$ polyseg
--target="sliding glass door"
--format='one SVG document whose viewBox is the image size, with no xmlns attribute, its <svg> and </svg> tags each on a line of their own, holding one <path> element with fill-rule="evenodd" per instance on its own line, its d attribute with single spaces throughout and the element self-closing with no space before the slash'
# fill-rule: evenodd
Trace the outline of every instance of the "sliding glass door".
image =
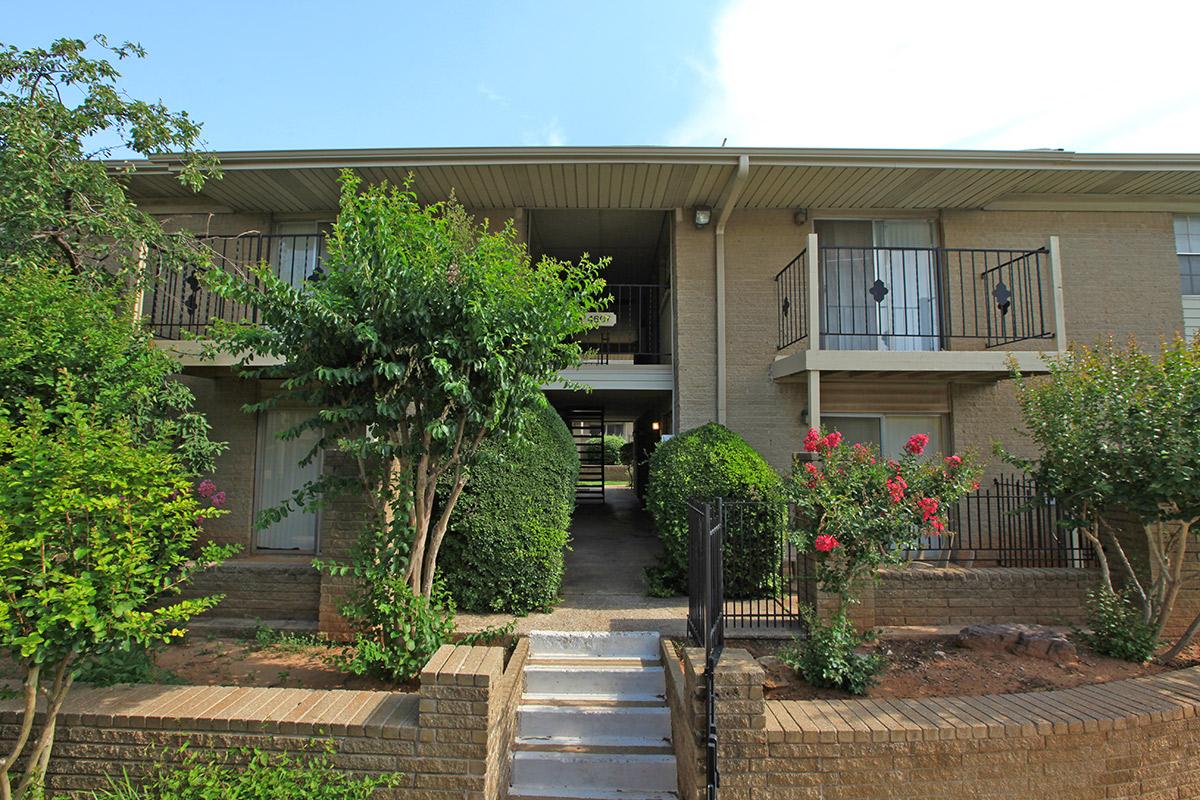
<svg viewBox="0 0 1200 800">
<path fill-rule="evenodd" d="M 320 457 L 303 467 L 300 462 L 319 438 L 317 433 L 310 431 L 297 438 L 280 439 L 279 434 L 297 424 L 311 414 L 303 409 L 273 409 L 260 414 L 259 443 L 259 465 L 256 507 L 258 511 L 279 506 L 290 499 L 295 491 L 320 476 L 322 467 Z M 317 549 L 318 518 L 315 513 L 301 511 L 293 507 L 289 514 L 268 527 L 257 532 L 256 549 L 260 551 L 286 551 L 302 553 L 314 553 Z"/>
<path fill-rule="evenodd" d="M 938 285 L 937 264 L 932 224 L 926 220 L 818 220 L 814 225 L 820 241 L 821 278 L 822 348 L 853 350 L 928 351 L 939 348 Z"/>
</svg>

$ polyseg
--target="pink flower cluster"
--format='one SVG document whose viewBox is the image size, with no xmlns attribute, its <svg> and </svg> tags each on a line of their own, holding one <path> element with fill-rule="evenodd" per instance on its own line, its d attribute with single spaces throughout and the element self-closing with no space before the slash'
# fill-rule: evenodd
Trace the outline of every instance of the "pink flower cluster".
<svg viewBox="0 0 1200 800">
<path fill-rule="evenodd" d="M 212 507 L 219 508 L 223 507 L 227 501 L 227 497 L 225 491 L 218 491 L 216 486 L 210 479 L 205 479 L 196 486 L 196 492 L 201 498 L 208 499 Z M 199 519 L 203 519 L 202 515 Z"/>
<path fill-rule="evenodd" d="M 814 541 L 814 546 L 817 551 L 827 553 L 837 548 L 840 544 L 837 538 L 830 534 L 823 534 L 816 537 Z"/>
<path fill-rule="evenodd" d="M 898 504 L 904 499 L 905 491 L 909 486 L 902 476 L 898 474 L 886 481 L 886 485 L 893 505 Z"/>
<path fill-rule="evenodd" d="M 913 434 L 904 446 L 905 451 L 910 454 L 916 456 L 922 455 L 929 441 L 929 436 L 925 434 Z"/>
<path fill-rule="evenodd" d="M 843 439 L 843 435 L 837 431 L 832 432 L 822 438 L 819 430 L 811 427 L 805 437 L 803 444 L 807 452 L 814 453 L 822 452 L 833 449 L 841 445 Z"/>
<path fill-rule="evenodd" d="M 824 478 L 822 471 L 818 468 L 816 464 L 811 462 L 806 462 L 805 468 L 809 476 L 808 487 L 811 488 L 815 488 L 820 481 Z"/>
<path fill-rule="evenodd" d="M 916 505 L 923 513 L 923 520 L 927 522 L 936 515 L 939 507 L 937 498 L 924 497 L 917 500 Z"/>
</svg>

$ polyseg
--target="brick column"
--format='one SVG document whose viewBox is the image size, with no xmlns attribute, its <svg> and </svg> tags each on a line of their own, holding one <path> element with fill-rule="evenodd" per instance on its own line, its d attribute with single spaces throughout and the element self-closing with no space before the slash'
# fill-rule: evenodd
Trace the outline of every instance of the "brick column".
<svg viewBox="0 0 1200 800">
<path fill-rule="evenodd" d="M 514 652 L 505 669 L 504 648 L 449 645 L 442 646 L 422 671 L 419 699 L 417 757 L 421 766 L 413 784 L 424 800 L 476 798 L 486 800 L 500 797 L 507 787 L 509 771 L 508 754 L 515 727 L 516 703 L 522 691 L 521 682 L 527 644 L 523 642 Z"/>
<path fill-rule="evenodd" d="M 347 561 L 368 519 L 369 509 L 366 498 L 356 494 L 346 494 L 329 503 L 321 512 L 320 527 L 320 558 L 329 561 Z M 333 638 L 349 638 L 351 631 L 339 610 L 352 581 L 349 577 L 333 576 L 322 570 L 320 578 L 320 590 L 318 630 Z M 341 452 L 327 451 L 324 456 L 324 472 L 350 477 L 358 473 L 354 460 Z"/>
<path fill-rule="evenodd" d="M 765 702 L 763 690 L 764 670 L 745 649 L 727 649 L 723 652 L 714 676 L 718 741 L 718 768 L 721 774 L 721 797 L 725 800 L 749 800 L 755 782 L 754 773 L 768 758 Z M 685 697 L 689 698 L 688 714 L 696 744 L 694 763 L 678 763 L 681 776 L 680 784 L 685 793 L 694 787 L 695 796 L 683 800 L 703 800 L 706 783 L 706 708 L 703 649 L 690 647 L 683 658 Z M 677 754 L 689 748 L 677 748 Z M 684 776 L 684 770 L 690 770 L 690 775 Z"/>
</svg>

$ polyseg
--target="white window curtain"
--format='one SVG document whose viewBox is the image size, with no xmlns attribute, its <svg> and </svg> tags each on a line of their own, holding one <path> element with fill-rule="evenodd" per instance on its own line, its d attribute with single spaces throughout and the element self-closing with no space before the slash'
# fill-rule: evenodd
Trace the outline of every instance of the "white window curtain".
<svg viewBox="0 0 1200 800">
<path fill-rule="evenodd" d="M 275 226 L 276 238 L 272 252 L 273 266 L 280 277 L 295 288 L 300 288 L 306 279 L 312 276 L 319 264 L 324 225 L 313 222 L 297 222 L 293 223 L 280 223 Z"/>
<path fill-rule="evenodd" d="M 322 467 L 319 457 L 303 467 L 299 463 L 320 437 L 315 431 L 307 431 L 299 438 L 279 439 L 279 434 L 297 424 L 309 415 L 308 411 L 300 409 L 273 409 L 260 414 L 259 477 L 257 495 L 257 509 L 261 510 L 278 506 L 292 497 L 293 492 L 320 476 Z M 317 514 L 293 509 L 286 517 L 257 532 L 258 550 L 305 552 L 309 553 L 317 551 Z"/>
<path fill-rule="evenodd" d="M 897 249 L 876 251 L 875 275 L 888 287 L 888 293 L 878 305 L 879 349 L 898 351 L 937 351 L 940 322 L 938 315 L 938 291 L 932 227 L 927 220 L 879 220 L 874 223 L 876 247 Z"/>
</svg>

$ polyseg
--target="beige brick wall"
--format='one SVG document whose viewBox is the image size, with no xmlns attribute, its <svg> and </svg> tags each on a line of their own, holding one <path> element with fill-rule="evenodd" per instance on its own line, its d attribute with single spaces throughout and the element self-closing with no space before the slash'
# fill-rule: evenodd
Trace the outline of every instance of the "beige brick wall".
<svg viewBox="0 0 1200 800">
<path fill-rule="evenodd" d="M 268 752 L 298 754 L 316 742 L 333 740 L 335 768 L 358 774 L 403 773 L 397 787 L 376 793 L 378 800 L 488 800 L 502 796 L 508 784 L 508 753 L 515 730 L 516 706 L 523 691 L 523 670 L 528 645 L 521 643 L 506 660 L 504 648 L 445 646 L 425 666 L 418 693 L 182 686 L 77 687 L 68 698 L 59 721 L 58 739 L 48 773 L 49 796 L 91 797 L 90 791 L 108 786 L 110 779 L 120 779 L 124 770 L 135 781 L 163 762 L 179 758 L 179 748 L 187 743 L 189 750 L 226 752 L 238 748 L 255 748 Z M 11 743 L 19 731 L 19 700 L 0 700 L 0 742 Z"/>
<path fill-rule="evenodd" d="M 716 672 L 721 797 L 742 800 L 873 800 L 877 798 L 1052 798 L 1079 800 L 1098 798 L 1191 798 L 1200 796 L 1200 782 L 1193 763 L 1200 746 L 1199 716 L 1200 668 L 1094 686 L 1030 694 L 903 700 L 774 701 L 762 699 L 763 670 L 743 650 L 727 649 Z M 668 670 L 668 692 L 675 715 L 685 718 L 684 730 L 676 733 L 682 800 L 699 800 L 704 797 L 702 651 L 688 649 L 679 670 Z"/>
<path fill-rule="evenodd" d="M 227 374 L 220 377 L 205 377 L 194 375 L 184 375 L 178 378 L 192 390 L 196 398 L 195 408 L 205 414 L 211 427 L 210 438 L 228 443 L 228 449 L 217 459 L 216 470 L 212 478 L 218 488 L 226 492 L 228 515 L 204 523 L 205 534 L 216 542 L 241 545 L 244 554 L 252 551 L 256 477 L 257 437 L 257 417 L 243 411 L 242 406 L 259 400 L 258 383 Z"/>
</svg>

